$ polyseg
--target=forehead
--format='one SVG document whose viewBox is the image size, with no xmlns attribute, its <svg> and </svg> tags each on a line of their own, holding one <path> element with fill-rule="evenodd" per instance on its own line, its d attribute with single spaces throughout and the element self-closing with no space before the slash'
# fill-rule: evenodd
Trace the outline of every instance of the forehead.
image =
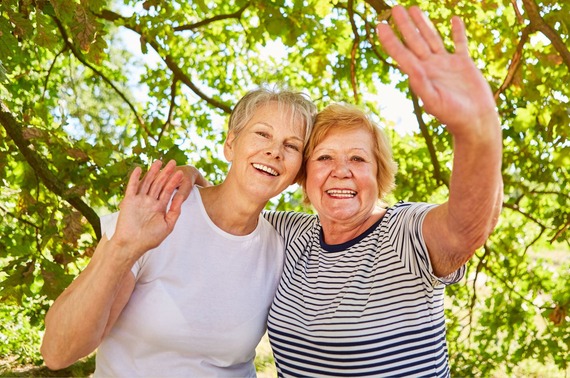
<svg viewBox="0 0 570 378">
<path fill-rule="evenodd" d="M 332 148 L 339 151 L 352 150 L 363 150 L 368 152 L 372 152 L 374 148 L 373 134 L 370 131 L 363 127 L 353 127 L 345 128 L 341 126 L 330 128 L 320 142 L 315 146 L 315 150 L 326 148 Z"/>
<path fill-rule="evenodd" d="M 295 115 L 291 106 L 286 104 L 279 103 L 275 101 L 272 101 L 261 105 L 256 108 L 250 121 L 246 125 L 246 127 L 258 124 L 273 128 L 277 132 L 281 131 L 291 133 L 300 138 L 303 139 L 305 129 L 303 119 L 299 115 Z"/>
</svg>

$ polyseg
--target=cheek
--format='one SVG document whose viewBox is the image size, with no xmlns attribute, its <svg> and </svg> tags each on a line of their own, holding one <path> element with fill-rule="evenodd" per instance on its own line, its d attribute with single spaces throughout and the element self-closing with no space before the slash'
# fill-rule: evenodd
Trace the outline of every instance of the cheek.
<svg viewBox="0 0 570 378">
<path fill-rule="evenodd" d="M 378 188 L 376 172 L 373 170 L 367 170 L 367 172 L 364 172 L 365 182 L 365 186 L 371 189 L 371 196 L 377 197 L 378 193 Z"/>
<path fill-rule="evenodd" d="M 301 167 L 302 163 L 302 159 L 300 158 L 292 158 L 294 159 L 289 159 L 289 163 L 287 165 L 289 170 L 295 172 L 293 173 L 297 174 Z"/>
<path fill-rule="evenodd" d="M 307 187 L 311 186 L 314 187 L 320 185 L 322 185 L 328 176 L 329 169 L 325 166 L 321 165 L 319 166 L 312 163 L 307 163 Z"/>
</svg>

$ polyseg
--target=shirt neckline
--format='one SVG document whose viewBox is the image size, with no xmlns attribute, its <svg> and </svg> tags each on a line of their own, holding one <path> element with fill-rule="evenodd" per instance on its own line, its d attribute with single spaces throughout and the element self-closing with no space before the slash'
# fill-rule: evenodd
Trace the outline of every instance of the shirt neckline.
<svg viewBox="0 0 570 378">
<path fill-rule="evenodd" d="M 320 245 L 322 249 L 328 252 L 339 252 L 347 249 L 357 244 L 373 232 L 380 224 L 384 218 L 390 208 L 387 208 L 386 211 L 379 219 L 360 235 L 348 241 L 338 244 L 327 244 L 324 240 L 324 236 L 323 232 L 322 225 L 320 225 L 319 235 Z"/>
</svg>

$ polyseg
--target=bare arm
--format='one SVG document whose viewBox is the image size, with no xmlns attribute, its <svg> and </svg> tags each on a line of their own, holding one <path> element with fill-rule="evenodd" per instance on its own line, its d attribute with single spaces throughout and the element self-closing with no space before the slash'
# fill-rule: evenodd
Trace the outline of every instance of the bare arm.
<svg viewBox="0 0 570 378">
<path fill-rule="evenodd" d="M 114 323 L 127 302 L 133 290 L 135 281 L 130 269 L 134 263 L 123 257 L 127 255 L 104 236 L 99 244 L 93 257 L 88 266 L 78 277 L 58 298 L 48 312 L 45 319 L 46 329 L 42 343 L 41 350 L 46 366 L 55 371 L 66 367 L 95 350 Z"/>
<path fill-rule="evenodd" d="M 181 181 L 181 173 L 173 174 L 175 162 L 171 162 L 160 172 L 161 163 L 154 163 L 144 179 L 139 182 L 140 168 L 135 169 L 129 180 L 124 198 L 120 206 L 121 210 L 114 235 L 110 240 L 105 235 L 101 240 L 92 259 L 87 267 L 78 277 L 57 299 L 46 315 L 45 323 L 46 329 L 40 350 L 49 369 L 62 369 L 95 350 L 111 329 L 128 301 L 135 285 L 135 280 L 130 270 L 135 262 L 147 251 L 159 245 L 172 230 L 180 213 L 181 202 L 177 205 L 173 202 L 167 211 L 167 206 L 174 191 Z"/>
<path fill-rule="evenodd" d="M 447 202 L 431 210 L 426 217 L 423 227 L 423 232 L 435 274 L 441 277 L 450 274 L 471 258 L 476 249 L 482 246 L 495 226 L 500 212 L 502 200 L 502 179 L 501 174 L 502 140 L 500 123 L 491 89 L 469 55 L 464 24 L 457 16 L 452 19 L 452 35 L 456 50 L 452 53 L 447 52 L 437 31 L 426 16 L 415 6 L 406 11 L 402 6 L 395 6 L 392 11 L 393 18 L 403 37 L 405 44 L 400 41 L 388 25 L 380 24 L 377 29 L 379 38 L 385 49 L 399 64 L 402 71 L 408 75 L 412 89 L 422 100 L 426 111 L 435 116 L 453 136 L 454 156 L 449 198 Z"/>
</svg>

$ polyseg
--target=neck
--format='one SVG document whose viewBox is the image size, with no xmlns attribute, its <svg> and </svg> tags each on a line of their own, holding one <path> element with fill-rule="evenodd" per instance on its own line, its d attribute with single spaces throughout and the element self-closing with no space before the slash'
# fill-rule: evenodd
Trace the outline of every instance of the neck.
<svg viewBox="0 0 570 378">
<path fill-rule="evenodd" d="M 257 226 L 258 218 L 266 203 L 262 203 L 250 201 L 242 195 L 240 195 L 223 183 L 219 185 L 199 189 L 206 212 L 215 225 L 224 231 L 234 235 L 240 236 L 247 235 L 254 231 Z"/>
</svg>

